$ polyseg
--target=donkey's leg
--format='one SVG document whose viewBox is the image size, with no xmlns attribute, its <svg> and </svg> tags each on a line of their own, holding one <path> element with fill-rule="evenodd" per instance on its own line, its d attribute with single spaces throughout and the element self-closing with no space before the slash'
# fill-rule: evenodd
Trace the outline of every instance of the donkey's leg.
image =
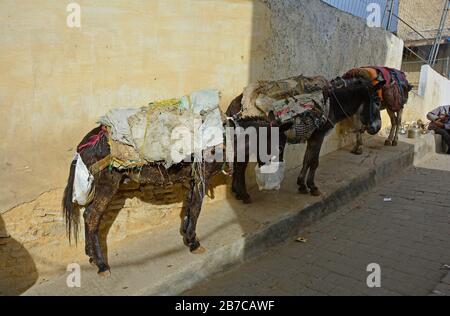
<svg viewBox="0 0 450 316">
<path fill-rule="evenodd" d="M 248 164 L 248 162 L 237 162 L 234 164 L 233 175 L 233 191 L 236 195 L 237 200 L 241 200 L 246 204 L 250 204 L 251 200 L 250 196 L 247 191 L 246 184 L 246 171 Z"/>
<path fill-rule="evenodd" d="M 356 133 L 356 143 L 354 147 L 351 152 L 352 153 L 356 155 L 362 155 L 363 153 L 363 133 L 359 129 Z"/>
<path fill-rule="evenodd" d="M 299 185 L 298 192 L 301 194 L 309 194 L 309 191 L 306 185 L 306 178 L 309 168 L 309 160 L 307 159 L 308 155 L 308 148 L 307 151 L 305 153 L 303 161 L 303 166 L 301 170 L 298 178 L 297 181 L 298 187 Z"/>
<path fill-rule="evenodd" d="M 193 198 L 194 190 L 195 183 L 194 180 L 190 180 L 185 194 L 185 198 L 183 202 L 183 217 L 181 231 L 182 236 L 185 237 L 188 229 L 189 223 L 190 210 L 192 206 L 192 202 Z"/>
<path fill-rule="evenodd" d="M 401 110 L 397 112 L 396 117 L 396 127 L 392 144 L 392 146 L 397 146 L 398 144 L 398 136 L 401 126 L 403 110 L 402 108 Z"/>
<path fill-rule="evenodd" d="M 320 153 L 321 149 L 325 136 L 323 133 L 315 133 L 309 141 L 308 145 L 310 148 L 310 152 L 309 156 L 310 162 L 309 164 L 310 168 L 308 175 L 307 182 L 307 187 L 309 188 L 311 195 L 316 196 L 320 196 L 321 192 L 315 184 L 315 173 L 319 165 Z"/>
<path fill-rule="evenodd" d="M 86 243 L 87 245 L 86 252 L 90 257 L 90 262 L 98 267 L 98 273 L 102 275 L 109 275 L 109 267 L 107 264 L 103 254 L 99 239 L 99 229 L 101 221 L 106 210 L 115 193 L 118 191 L 122 175 L 116 171 L 111 172 L 104 170 L 98 177 L 95 182 L 95 198 L 84 214 L 85 223 Z"/>
<path fill-rule="evenodd" d="M 312 137 L 307 141 L 307 146 L 303 161 L 303 166 L 301 170 L 300 174 L 297 180 L 297 183 L 299 187 L 298 191 L 302 194 L 309 194 L 309 190 L 306 184 L 306 179 L 308 172 L 309 171 L 311 167 L 311 163 L 314 157 L 314 142 L 313 138 L 316 133 L 314 133 Z"/>
<path fill-rule="evenodd" d="M 85 232 L 85 254 L 89 257 L 89 261 L 91 265 L 95 266 L 94 259 L 93 259 L 95 255 L 94 246 L 90 237 L 88 226 L 86 222 L 86 218 L 88 217 L 88 214 L 92 212 L 93 204 L 95 200 L 95 196 L 93 201 L 86 207 L 84 212 L 83 215 L 85 226 L 84 224 Z"/>
<path fill-rule="evenodd" d="M 362 128 L 362 124 L 359 118 L 359 116 L 356 117 L 359 119 L 354 119 L 354 125 L 356 129 L 356 142 L 354 147 L 351 152 L 352 153 L 356 155 L 362 155 L 363 151 L 363 140 L 362 133 L 363 135 Z"/>
<path fill-rule="evenodd" d="M 391 123 L 391 127 L 388 139 L 386 139 L 385 144 L 385 146 L 392 146 L 393 140 L 394 140 L 394 136 L 396 125 L 397 120 L 394 112 L 388 109 L 386 109 L 387 112 L 390 118 Z"/>
<path fill-rule="evenodd" d="M 199 215 L 200 215 L 202 205 L 204 196 L 203 192 L 199 189 L 198 185 L 193 183 L 192 180 L 189 194 L 191 198 L 191 205 L 185 210 L 188 212 L 185 216 L 184 229 L 184 242 L 189 248 L 192 253 L 197 254 L 204 253 L 205 249 L 201 247 L 198 239 L 196 233 L 196 227 Z M 206 182 L 205 184 L 205 192 L 206 190 Z"/>
</svg>

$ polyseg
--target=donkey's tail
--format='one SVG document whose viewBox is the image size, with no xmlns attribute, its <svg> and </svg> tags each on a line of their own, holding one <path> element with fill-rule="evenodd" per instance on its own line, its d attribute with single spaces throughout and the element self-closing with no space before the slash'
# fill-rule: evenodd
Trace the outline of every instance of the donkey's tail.
<svg viewBox="0 0 450 316">
<path fill-rule="evenodd" d="M 65 189 L 63 198 L 62 202 L 63 212 L 63 217 L 65 218 L 66 226 L 66 232 L 70 242 L 71 242 L 72 235 L 76 244 L 77 242 L 79 229 L 80 217 L 80 208 L 78 204 L 72 202 L 74 181 L 77 162 L 77 159 L 74 159 L 71 164 L 69 176 L 66 188 Z"/>
</svg>

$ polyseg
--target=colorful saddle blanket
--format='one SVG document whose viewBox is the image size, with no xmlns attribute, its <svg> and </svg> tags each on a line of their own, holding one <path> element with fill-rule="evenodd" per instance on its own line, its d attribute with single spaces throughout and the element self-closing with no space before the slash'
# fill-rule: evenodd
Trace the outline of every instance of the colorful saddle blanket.
<svg viewBox="0 0 450 316">
<path fill-rule="evenodd" d="M 374 85 L 378 83 L 382 80 L 387 81 L 384 87 L 378 91 L 378 95 L 383 102 L 383 106 L 395 112 L 401 110 L 408 100 L 408 95 L 411 86 L 406 78 L 405 73 L 397 69 L 379 66 L 365 66 L 367 67 L 355 68 L 347 72 L 343 77 L 345 79 L 360 77 L 373 81 Z"/>
</svg>

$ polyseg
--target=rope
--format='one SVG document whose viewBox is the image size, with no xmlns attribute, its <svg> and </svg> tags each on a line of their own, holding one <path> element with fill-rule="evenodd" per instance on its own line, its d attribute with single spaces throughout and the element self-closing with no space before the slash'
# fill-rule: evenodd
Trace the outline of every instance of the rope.
<svg viewBox="0 0 450 316">
<path fill-rule="evenodd" d="M 333 88 L 332 90 L 331 88 L 331 92 L 334 97 L 335 98 L 337 103 L 342 111 L 348 119 L 351 119 L 351 115 L 350 117 L 344 109 L 342 105 L 336 95 Z M 335 124 L 333 125 L 334 124 L 330 121 L 330 122 L 333 126 L 334 128 Z"/>
</svg>

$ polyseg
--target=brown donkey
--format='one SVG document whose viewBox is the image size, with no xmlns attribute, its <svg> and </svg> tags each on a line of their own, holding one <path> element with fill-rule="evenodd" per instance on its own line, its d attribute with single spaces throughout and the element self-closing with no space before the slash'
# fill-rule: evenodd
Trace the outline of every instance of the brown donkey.
<svg viewBox="0 0 450 316">
<path fill-rule="evenodd" d="M 371 80 L 376 84 L 380 80 L 386 81 L 385 85 L 379 92 L 379 96 L 382 100 L 381 105 L 381 110 L 386 109 L 391 121 L 391 127 L 389 135 L 385 142 L 386 146 L 398 146 L 398 136 L 401 126 L 403 109 L 408 100 L 408 96 L 413 87 L 408 81 L 405 74 L 399 70 L 386 67 L 377 67 L 371 66 L 369 67 L 356 68 L 347 72 L 343 77 L 345 79 L 355 78 L 359 77 Z M 363 140 L 362 135 L 365 131 L 364 127 L 358 124 L 358 120 L 354 120 L 357 125 L 356 132 L 356 143 L 351 152 L 360 156 L 363 152 Z"/>
<path fill-rule="evenodd" d="M 202 162 L 197 163 L 185 162 L 174 165 L 167 169 L 157 163 L 150 163 L 137 170 L 120 171 L 114 168 L 96 168 L 111 154 L 107 135 L 101 125 L 85 136 L 78 147 L 78 153 L 87 167 L 91 170 L 94 176 L 93 189 L 94 194 L 92 202 L 87 205 L 83 214 L 85 225 L 85 251 L 91 264 L 98 266 L 98 274 L 108 276 L 110 268 L 104 255 L 99 238 L 99 228 L 108 206 L 124 181 L 133 181 L 143 185 L 150 185 L 164 187 L 180 182 L 187 189 L 183 205 L 181 232 L 184 242 L 189 248 L 192 253 L 200 253 L 204 252 L 196 235 L 196 225 L 201 210 L 203 199 L 210 183 L 211 178 L 222 171 L 224 166 L 224 161 Z M 76 241 L 79 230 L 80 211 L 82 207 L 72 202 L 74 180 L 77 160 L 74 160 L 71 165 L 69 177 L 62 202 L 64 215 L 69 239 L 73 236 Z M 266 141 L 270 143 L 272 134 L 275 130 L 280 138 L 280 142 L 284 141 L 284 131 L 290 128 L 289 124 L 281 126 L 274 122 L 258 118 L 251 118 L 232 121 L 229 127 L 234 128 L 238 125 L 244 129 L 252 127 L 257 129 L 261 127 L 269 129 Z M 245 151 L 250 145 L 250 140 L 245 137 Z M 222 157 L 226 156 L 224 145 L 218 150 L 223 150 Z M 258 141 L 265 141 L 257 133 Z M 236 160 L 237 151 L 233 152 Z"/>
</svg>

